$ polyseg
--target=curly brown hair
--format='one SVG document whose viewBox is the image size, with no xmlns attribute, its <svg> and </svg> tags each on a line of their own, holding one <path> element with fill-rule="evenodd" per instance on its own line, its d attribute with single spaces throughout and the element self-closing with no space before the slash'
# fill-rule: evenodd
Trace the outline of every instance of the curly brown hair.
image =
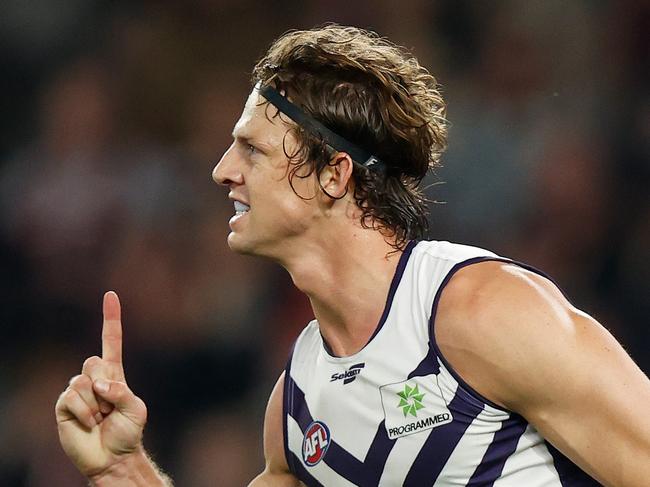
<svg viewBox="0 0 650 487">
<path fill-rule="evenodd" d="M 378 157 L 385 163 L 385 171 L 373 170 L 354 162 L 354 200 L 362 211 L 361 225 L 381 230 L 392 238 L 396 249 L 403 248 L 408 241 L 422 239 L 428 232 L 427 201 L 419 187 L 428 170 L 438 166 L 446 144 L 447 132 L 446 107 L 436 80 L 409 52 L 372 32 L 353 27 L 329 24 L 311 30 L 291 31 L 278 38 L 254 68 L 252 84 L 270 85 L 283 92 L 293 103 L 334 132 Z M 292 129 L 298 143 L 297 151 L 287 155 L 290 161 L 289 180 L 292 185 L 293 177 L 308 177 L 315 172 L 317 176 L 331 162 L 332 151 L 323 139 L 296 125 Z"/>
</svg>

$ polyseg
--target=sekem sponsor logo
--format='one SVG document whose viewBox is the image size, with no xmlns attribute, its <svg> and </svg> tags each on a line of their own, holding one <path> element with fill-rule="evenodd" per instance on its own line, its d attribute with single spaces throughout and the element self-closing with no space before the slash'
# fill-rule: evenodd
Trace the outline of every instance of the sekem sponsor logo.
<svg viewBox="0 0 650 487">
<path fill-rule="evenodd" d="M 365 366 L 365 363 L 359 363 L 349 367 L 349 369 L 341 373 L 335 373 L 331 375 L 330 383 L 339 380 L 343 380 L 343 385 L 348 384 L 354 381 L 361 371 Z"/>
</svg>

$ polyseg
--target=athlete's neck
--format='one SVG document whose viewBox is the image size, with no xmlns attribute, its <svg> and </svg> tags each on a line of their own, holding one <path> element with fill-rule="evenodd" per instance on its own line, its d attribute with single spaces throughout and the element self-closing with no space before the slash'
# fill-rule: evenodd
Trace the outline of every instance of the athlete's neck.
<svg viewBox="0 0 650 487">
<path fill-rule="evenodd" d="M 378 230 L 364 229 L 359 226 L 350 231 L 332 232 L 328 238 L 312 240 L 283 264 L 290 274 L 295 285 L 309 297 L 315 316 L 319 323 L 321 333 L 335 356 L 349 356 L 363 348 L 377 327 L 385 306 L 389 290 L 401 252 L 394 249 Z"/>
</svg>

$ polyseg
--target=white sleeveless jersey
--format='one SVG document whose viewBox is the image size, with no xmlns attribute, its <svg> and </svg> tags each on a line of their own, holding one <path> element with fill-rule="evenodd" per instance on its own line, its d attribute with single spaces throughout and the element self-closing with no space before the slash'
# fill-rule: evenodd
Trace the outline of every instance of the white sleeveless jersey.
<svg viewBox="0 0 650 487">
<path fill-rule="evenodd" d="M 328 353 L 316 321 L 312 321 L 297 339 L 285 375 L 283 422 L 286 459 L 291 471 L 308 486 L 478 486 L 517 487 L 599 485 L 550 445 L 520 416 L 495 405 L 468 386 L 443 357 L 435 341 L 433 330 L 436 308 L 442 289 L 454 273 L 462 267 L 486 260 L 506 260 L 482 249 L 443 242 L 411 242 L 403 252 L 391 285 L 384 313 L 373 336 L 364 348 L 352 356 L 338 358 Z"/>
</svg>

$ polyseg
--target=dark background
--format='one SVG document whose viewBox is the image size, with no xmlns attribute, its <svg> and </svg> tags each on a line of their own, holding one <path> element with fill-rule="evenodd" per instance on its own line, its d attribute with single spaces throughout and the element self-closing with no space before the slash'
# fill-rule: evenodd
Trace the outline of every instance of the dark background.
<svg viewBox="0 0 650 487">
<path fill-rule="evenodd" d="M 282 268 L 231 253 L 226 246 L 227 221 L 233 210 L 224 190 L 211 183 L 210 171 L 230 142 L 230 132 L 248 94 L 250 70 L 271 41 L 289 28 L 308 28 L 329 20 L 370 28 L 409 48 L 439 78 L 449 103 L 450 145 L 444 168 L 429 180 L 428 196 L 442 203 L 431 206 L 432 238 L 471 243 L 532 264 L 552 275 L 579 306 L 600 320 L 621 342 L 647 374 L 650 369 L 649 293 L 650 271 L 650 110 L 647 33 L 650 21 L 648 2 L 591 0 L 476 1 L 331 0 L 327 2 L 212 0 L 142 2 L 83 0 L 29 2 L 4 0 L 0 9 L 0 354 L 0 486 L 85 486 L 58 446 L 53 409 L 56 399 L 87 356 L 100 353 L 101 297 L 106 289 L 116 289 L 123 301 L 126 372 L 131 386 L 147 403 L 151 412 L 144 443 L 180 486 L 241 486 L 261 469 L 261 424 L 267 396 L 284 363 L 293 338 L 311 315 L 306 299 L 294 289 Z"/>
</svg>

